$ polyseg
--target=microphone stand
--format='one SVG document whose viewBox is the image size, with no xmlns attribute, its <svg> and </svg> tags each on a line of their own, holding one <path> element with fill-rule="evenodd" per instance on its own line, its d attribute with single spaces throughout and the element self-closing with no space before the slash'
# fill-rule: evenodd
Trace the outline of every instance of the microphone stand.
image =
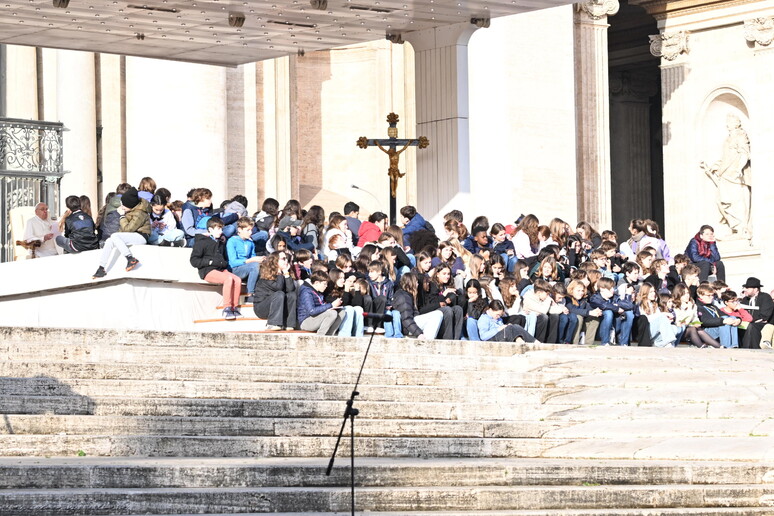
<svg viewBox="0 0 774 516">
<path fill-rule="evenodd" d="M 356 381 L 349 399 L 347 400 L 342 423 L 333 452 L 326 471 L 326 476 L 330 476 L 331 474 L 338 448 L 342 438 L 347 422 L 350 421 L 350 465 L 351 473 L 350 477 L 351 499 L 351 515 L 355 516 L 355 460 L 354 441 L 355 429 L 354 431 L 355 417 L 359 414 L 359 410 L 354 407 L 355 398 L 360 394 L 357 390 L 360 380 L 371 346 L 375 333 L 375 326 L 370 335 L 367 348 L 364 355 Z"/>
</svg>

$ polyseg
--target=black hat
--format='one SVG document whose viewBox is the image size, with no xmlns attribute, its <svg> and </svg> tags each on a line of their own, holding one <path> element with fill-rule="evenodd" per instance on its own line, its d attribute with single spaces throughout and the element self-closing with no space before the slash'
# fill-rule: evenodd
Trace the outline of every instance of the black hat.
<svg viewBox="0 0 774 516">
<path fill-rule="evenodd" d="M 761 284 L 759 279 L 754 277 L 749 277 L 743 286 L 743 288 L 757 288 L 759 289 L 763 287 Z"/>
<path fill-rule="evenodd" d="M 132 187 L 123 194 L 121 198 L 122 205 L 129 209 L 133 209 L 140 201 L 137 190 L 136 188 Z"/>
</svg>

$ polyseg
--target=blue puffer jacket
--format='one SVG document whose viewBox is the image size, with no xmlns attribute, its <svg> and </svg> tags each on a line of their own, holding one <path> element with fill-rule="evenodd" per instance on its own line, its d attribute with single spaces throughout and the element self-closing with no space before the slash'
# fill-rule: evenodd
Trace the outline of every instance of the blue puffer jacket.
<svg viewBox="0 0 774 516">
<path fill-rule="evenodd" d="M 719 251 L 715 242 L 710 243 L 711 256 L 709 258 L 701 256 L 698 251 L 698 243 L 695 237 L 692 238 L 687 247 L 685 253 L 694 264 L 703 261 L 707 261 L 713 263 L 720 261 L 721 257 Z"/>
<path fill-rule="evenodd" d="M 299 324 L 309 317 L 318 315 L 332 308 L 332 304 L 324 302 L 323 294 L 318 292 L 310 284 L 306 283 L 301 286 L 298 298 L 298 304 L 297 308 L 298 314 L 298 322 Z"/>
<path fill-rule="evenodd" d="M 403 236 L 404 246 L 409 246 L 409 236 L 413 233 L 417 231 L 422 230 L 426 228 L 426 222 L 424 218 L 418 213 L 416 213 L 403 230 Z"/>
</svg>

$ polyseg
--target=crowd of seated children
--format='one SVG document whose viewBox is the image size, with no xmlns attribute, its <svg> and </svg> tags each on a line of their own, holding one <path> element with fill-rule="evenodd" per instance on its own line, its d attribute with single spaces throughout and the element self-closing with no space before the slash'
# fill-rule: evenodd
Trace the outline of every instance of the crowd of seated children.
<svg viewBox="0 0 774 516">
<path fill-rule="evenodd" d="M 544 226 L 533 213 L 519 218 L 514 224 L 490 223 L 486 216 L 475 217 L 469 233 L 458 210 L 447 213 L 443 224 L 445 240 L 440 243 L 431 224 L 411 205 L 400 209 L 401 226 L 388 226 L 388 216 L 377 211 L 361 222 L 359 205 L 351 202 L 327 218 L 323 207 L 315 205 L 304 211 L 298 201 L 290 199 L 282 210 L 277 199 L 266 198 L 257 213 L 249 217 L 246 198 L 240 194 L 213 208 L 211 190 L 196 187 L 188 192 L 186 201 L 173 201 L 171 193 L 146 176 L 136 188 L 124 183 L 108 194 L 94 221 L 88 196 L 68 196 L 57 242 L 67 253 L 103 248 L 95 278 L 102 278 L 115 248 L 127 259 L 126 271 L 140 265 L 131 252 L 132 245 L 193 246 L 191 261 L 206 281 L 223 285 L 225 318 L 239 317 L 239 296 L 244 279 L 255 313 L 270 320 L 269 329 L 310 329 L 321 333 L 358 336 L 372 329 L 363 313 L 387 313 L 384 330 L 388 337 L 413 336 L 454 339 L 480 335 L 482 326 L 508 336 L 524 333 L 537 341 L 569 343 L 637 344 L 668 348 L 684 342 L 699 347 L 771 347 L 774 336 L 774 302 L 756 278 L 749 278 L 740 297 L 724 283 L 725 270 L 711 226 L 702 226 L 681 254 L 673 256 L 655 221 L 635 218 L 629 225 L 630 237 L 619 245 L 614 231 L 599 232 L 583 220 L 574 228 L 557 217 Z M 479 324 L 482 314 L 488 314 L 485 323 Z M 265 274 L 260 263 L 270 264 Z"/>
</svg>

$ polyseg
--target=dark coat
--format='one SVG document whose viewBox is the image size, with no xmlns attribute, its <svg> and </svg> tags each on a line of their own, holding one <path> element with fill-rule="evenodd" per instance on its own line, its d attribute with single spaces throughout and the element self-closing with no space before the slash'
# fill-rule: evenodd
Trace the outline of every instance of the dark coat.
<svg viewBox="0 0 774 516">
<path fill-rule="evenodd" d="M 593 308 L 600 308 L 603 310 L 611 310 L 614 314 L 618 313 L 619 308 L 625 311 L 630 311 L 634 309 L 634 304 L 627 300 L 621 298 L 617 295 L 614 295 L 610 300 L 605 300 L 600 293 L 594 293 L 589 300 L 589 305 Z"/>
<path fill-rule="evenodd" d="M 421 329 L 414 320 L 416 316 L 420 315 L 414 303 L 412 295 L 402 290 L 395 291 L 393 302 L 393 309 L 400 311 L 401 317 L 402 331 L 404 335 L 417 337 L 423 333 Z"/>
<path fill-rule="evenodd" d="M 742 304 L 757 306 L 757 309 L 747 309 L 754 321 L 762 320 L 766 322 L 772 322 L 774 314 L 774 301 L 770 295 L 761 291 L 754 299 L 756 301 L 752 303 L 753 299 L 751 298 L 745 297 L 740 300 Z"/>
<path fill-rule="evenodd" d="M 696 303 L 698 316 L 701 323 L 702 327 L 719 327 L 724 325 L 723 321 L 727 316 L 721 312 L 719 308 L 711 304 L 704 304 L 699 299 Z"/>
<path fill-rule="evenodd" d="M 69 238 L 74 249 L 80 252 L 97 249 L 99 248 L 99 240 L 95 230 L 94 220 L 87 214 L 80 210 L 78 210 L 66 217 L 64 236 Z"/>
<path fill-rule="evenodd" d="M 200 279 L 204 279 L 208 273 L 214 270 L 224 271 L 228 269 L 228 261 L 225 257 L 225 241 L 221 239 L 216 240 L 208 235 L 198 234 L 194 238 L 194 243 L 190 258 L 191 265 L 199 270 Z"/>
<path fill-rule="evenodd" d="M 282 274 L 278 274 L 275 279 L 259 279 L 256 284 L 253 303 L 256 304 L 260 303 L 267 299 L 274 293 L 279 291 L 287 293 L 296 293 L 296 282 L 290 277 L 286 278 Z"/>
</svg>

